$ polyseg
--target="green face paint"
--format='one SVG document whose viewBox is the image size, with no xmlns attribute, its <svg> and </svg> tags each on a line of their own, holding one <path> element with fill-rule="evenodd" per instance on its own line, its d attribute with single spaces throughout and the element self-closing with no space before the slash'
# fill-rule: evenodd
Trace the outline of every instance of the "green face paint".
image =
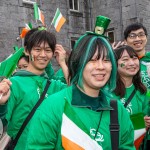
<svg viewBox="0 0 150 150">
<path fill-rule="evenodd" d="M 122 63 L 121 62 L 120 67 L 124 67 L 125 65 L 126 64 Z"/>
</svg>

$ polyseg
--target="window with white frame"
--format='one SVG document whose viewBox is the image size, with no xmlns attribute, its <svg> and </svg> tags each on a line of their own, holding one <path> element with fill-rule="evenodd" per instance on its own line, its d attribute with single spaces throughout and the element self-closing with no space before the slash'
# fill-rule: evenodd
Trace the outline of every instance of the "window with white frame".
<svg viewBox="0 0 150 150">
<path fill-rule="evenodd" d="M 115 42 L 115 37 L 114 30 L 108 30 L 106 33 L 107 37 L 108 35 L 109 41 L 111 44 L 114 42 Z"/>
<path fill-rule="evenodd" d="M 69 0 L 69 2 L 70 10 L 77 11 L 79 11 L 79 0 Z"/>
<path fill-rule="evenodd" d="M 33 5 L 36 1 L 37 0 L 23 0 L 23 3 L 28 4 L 29 4 Z"/>
</svg>

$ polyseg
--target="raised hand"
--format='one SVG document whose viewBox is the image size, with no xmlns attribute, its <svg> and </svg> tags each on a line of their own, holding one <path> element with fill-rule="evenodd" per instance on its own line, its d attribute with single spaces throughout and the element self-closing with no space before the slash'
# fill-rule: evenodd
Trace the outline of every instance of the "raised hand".
<svg viewBox="0 0 150 150">
<path fill-rule="evenodd" d="M 120 42 L 114 42 L 112 45 L 112 47 L 114 50 L 120 46 L 127 44 L 123 41 L 118 41 Z"/>
<path fill-rule="evenodd" d="M 7 79 L 3 79 L 0 83 L 0 104 L 2 104 L 6 103 L 6 102 L 8 99 L 10 95 L 10 87 L 12 83 L 11 84 L 10 80 Z"/>
</svg>

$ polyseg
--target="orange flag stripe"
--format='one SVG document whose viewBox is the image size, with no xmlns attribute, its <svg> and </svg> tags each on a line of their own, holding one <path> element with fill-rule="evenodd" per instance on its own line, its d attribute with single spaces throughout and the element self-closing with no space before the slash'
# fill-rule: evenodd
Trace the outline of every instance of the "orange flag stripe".
<svg viewBox="0 0 150 150">
<path fill-rule="evenodd" d="M 83 149 L 92 149 L 96 150 L 94 149 L 102 150 L 101 144 L 100 146 L 94 139 L 93 139 L 87 134 L 76 124 L 69 118 L 64 114 L 63 115 L 63 119 L 62 123 L 61 132 L 62 137 L 65 137 Z M 68 144 L 67 141 L 65 141 L 66 145 Z M 72 150 L 71 147 L 70 149 Z"/>
<path fill-rule="evenodd" d="M 43 14 L 41 12 L 40 17 L 41 15 L 41 21 L 44 26 L 45 24 L 45 19 Z"/>
<path fill-rule="evenodd" d="M 66 19 L 62 16 L 56 28 L 56 31 L 59 32 L 63 24 L 65 23 Z"/>
<path fill-rule="evenodd" d="M 134 144 L 136 148 L 136 150 L 139 150 L 139 148 L 143 141 L 145 136 L 145 134 L 139 137 L 139 138 L 134 141 Z"/>
<path fill-rule="evenodd" d="M 64 149 L 67 150 L 84 150 L 84 149 L 75 143 L 71 141 L 67 138 L 64 136 L 62 136 L 62 144 Z"/>
</svg>

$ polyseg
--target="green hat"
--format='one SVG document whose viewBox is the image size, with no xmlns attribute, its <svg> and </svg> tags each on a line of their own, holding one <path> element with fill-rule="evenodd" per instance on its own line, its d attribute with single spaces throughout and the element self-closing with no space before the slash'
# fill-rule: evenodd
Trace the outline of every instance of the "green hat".
<svg viewBox="0 0 150 150">
<path fill-rule="evenodd" d="M 103 35 L 108 27 L 109 23 L 110 25 L 111 19 L 104 16 L 97 16 L 96 19 L 95 28 L 94 32 L 98 34 Z"/>
</svg>

